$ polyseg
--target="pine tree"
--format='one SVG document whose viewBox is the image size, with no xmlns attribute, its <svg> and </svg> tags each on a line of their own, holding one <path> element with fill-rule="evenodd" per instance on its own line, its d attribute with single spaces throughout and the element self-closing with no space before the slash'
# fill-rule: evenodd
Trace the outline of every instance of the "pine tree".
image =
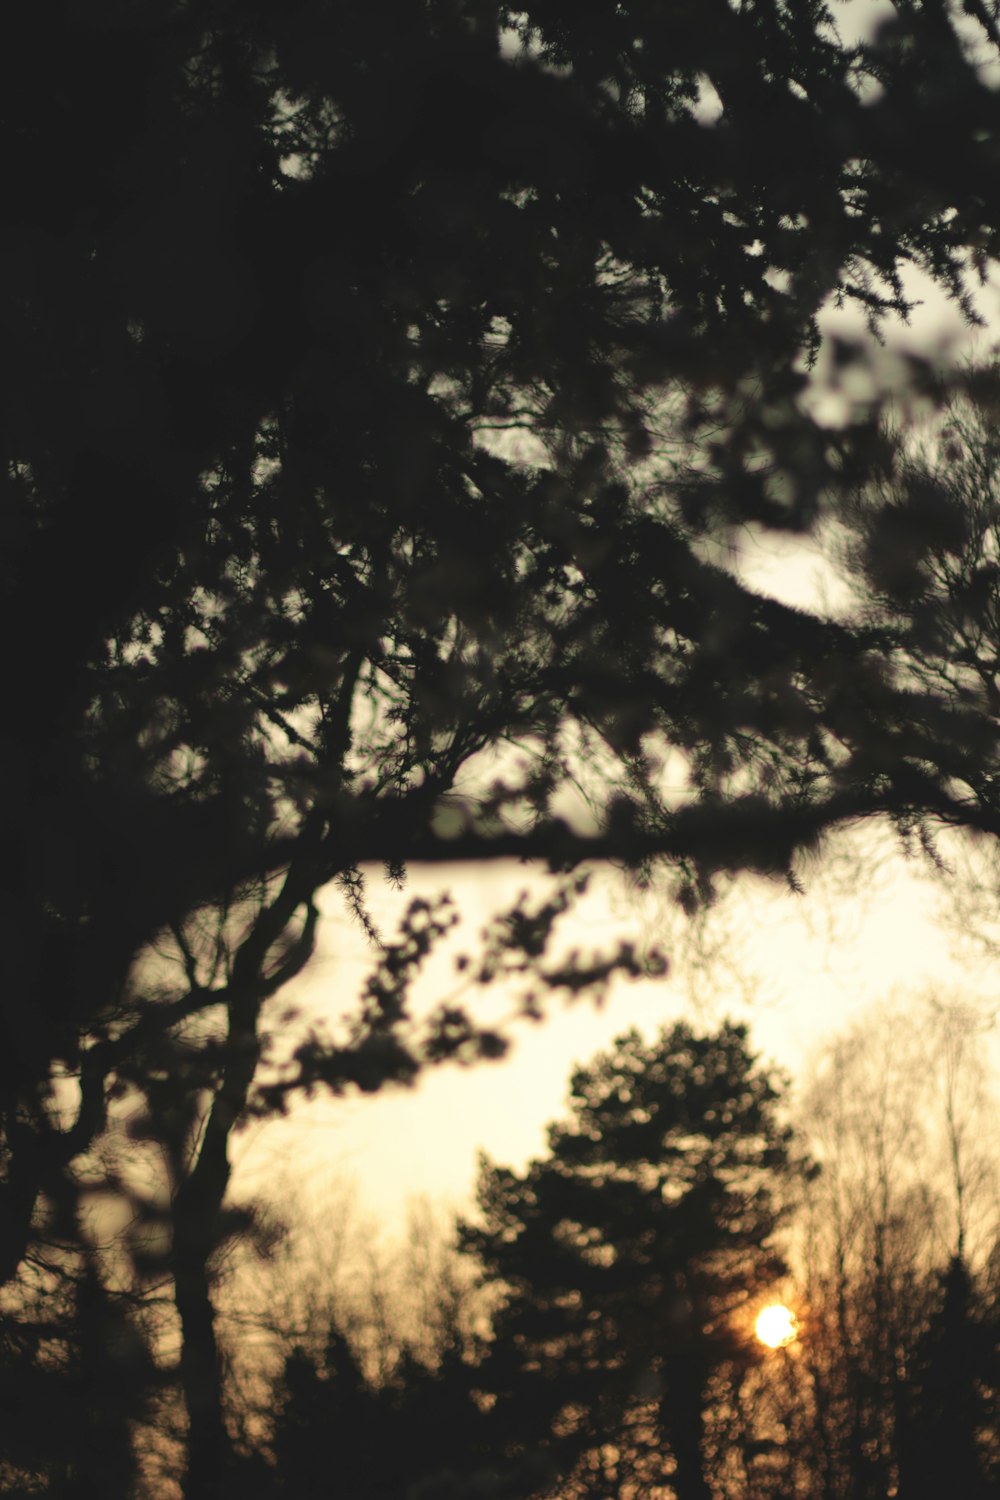
<svg viewBox="0 0 1000 1500">
<path fill-rule="evenodd" d="M 495 1420 L 510 1455 L 546 1454 L 563 1481 L 613 1452 L 612 1464 L 630 1465 L 651 1485 L 669 1484 L 680 1500 L 698 1500 L 712 1493 L 701 1442 L 710 1377 L 723 1367 L 738 1368 L 752 1358 L 749 1309 L 785 1269 L 774 1239 L 781 1222 L 784 1186 L 801 1169 L 790 1129 L 780 1121 L 778 1084 L 755 1060 L 742 1026 L 729 1024 L 716 1034 L 701 1036 L 680 1023 L 648 1043 L 633 1031 L 573 1076 L 568 1121 L 549 1128 L 549 1154 L 519 1173 L 483 1162 L 478 1195 L 481 1223 L 464 1227 L 464 1242 L 506 1294 L 481 1380 L 496 1397 Z"/>
<path fill-rule="evenodd" d="M 955 1255 L 939 1279 L 937 1306 L 915 1352 L 902 1434 L 900 1500 L 927 1500 L 945 1493 L 961 1494 L 972 1500 L 987 1500 L 995 1491 L 984 1441 L 994 1422 L 999 1385 L 998 1330 L 985 1319 L 969 1270 L 960 1257 Z"/>
</svg>

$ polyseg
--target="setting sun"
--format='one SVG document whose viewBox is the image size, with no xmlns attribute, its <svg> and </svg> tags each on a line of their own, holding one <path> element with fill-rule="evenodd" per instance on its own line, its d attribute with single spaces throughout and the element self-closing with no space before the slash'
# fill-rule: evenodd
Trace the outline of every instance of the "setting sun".
<svg viewBox="0 0 1000 1500">
<path fill-rule="evenodd" d="M 788 1346 L 798 1337 L 798 1321 L 792 1310 L 781 1304 L 774 1304 L 763 1309 L 757 1318 L 755 1328 L 757 1339 L 769 1347 L 775 1349 Z"/>
</svg>

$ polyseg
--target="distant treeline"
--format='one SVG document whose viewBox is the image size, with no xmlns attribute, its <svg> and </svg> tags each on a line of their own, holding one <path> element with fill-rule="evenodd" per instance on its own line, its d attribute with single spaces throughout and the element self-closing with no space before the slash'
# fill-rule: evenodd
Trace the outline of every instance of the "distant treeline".
<svg viewBox="0 0 1000 1500">
<path fill-rule="evenodd" d="M 781 1496 L 987 1499 L 1000 1483 L 1000 1252 L 994 1193 L 997 1160 L 986 1144 L 991 1101 L 975 1011 L 955 1005 L 875 1014 L 821 1053 L 790 1114 L 786 1082 L 759 1064 L 740 1025 L 705 1034 L 679 1023 L 648 1042 L 632 1031 L 573 1075 L 568 1116 L 550 1127 L 548 1152 L 519 1173 L 482 1161 L 476 1214 L 450 1230 L 424 1213 L 392 1257 L 352 1228 L 346 1199 L 282 1228 L 258 1207 L 233 1216 L 232 1254 L 215 1267 L 227 1352 L 226 1420 L 232 1444 L 224 1494 L 258 1500 L 434 1500 L 778 1500 Z M 3 1491 L 11 1496 L 163 1497 L 180 1491 L 185 1425 L 178 1400 L 176 1336 L 168 1301 L 115 1284 L 115 1257 L 62 1248 L 34 1261 L 4 1319 Z M 798 1341 L 770 1351 L 753 1336 L 757 1312 L 783 1299 L 799 1317 Z"/>
</svg>

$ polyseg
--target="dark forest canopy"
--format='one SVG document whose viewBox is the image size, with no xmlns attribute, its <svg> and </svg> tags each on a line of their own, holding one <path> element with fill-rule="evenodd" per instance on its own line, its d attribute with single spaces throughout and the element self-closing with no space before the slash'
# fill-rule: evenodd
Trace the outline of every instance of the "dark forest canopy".
<svg viewBox="0 0 1000 1500">
<path fill-rule="evenodd" d="M 228 1137 L 251 1099 L 262 1049 L 261 1008 L 309 960 L 320 888 L 337 880 L 363 919 L 362 865 L 525 854 L 566 872 L 593 857 L 664 870 L 687 903 L 706 898 L 718 871 L 790 872 L 795 852 L 837 821 L 880 813 L 956 817 L 950 772 L 929 750 L 913 776 L 893 774 L 903 724 L 916 709 L 886 669 L 884 626 L 839 627 L 753 595 L 707 558 L 706 542 L 745 522 L 802 530 L 889 460 L 874 409 L 837 432 L 821 428 L 799 404 L 820 310 L 832 298 L 859 301 L 875 327 L 906 307 L 901 273 L 917 266 L 963 305 L 997 245 L 997 99 L 970 58 L 998 47 L 994 6 L 902 4 L 869 44 L 844 46 L 822 4 L 363 3 L 94 0 L 12 12 L 0 68 L 0 116 L 11 149 L 0 217 L 5 672 L 4 975 L 0 1065 L 3 1189 L 0 1276 L 13 1277 L 41 1224 L 56 1239 L 75 1234 L 72 1163 L 100 1136 L 113 1098 L 140 1099 L 170 1182 L 170 1268 L 185 1335 L 184 1377 L 192 1411 L 192 1494 L 211 1488 L 218 1420 L 207 1267 L 228 1179 Z M 500 1051 L 463 1012 L 440 1011 L 421 1035 L 408 1026 L 406 988 L 447 916 L 416 907 L 398 944 L 382 950 L 347 1045 L 303 1047 L 294 1079 L 340 1089 L 411 1078 L 424 1060 Z M 495 949 L 537 961 L 571 888 L 550 907 L 509 917 Z M 596 832 L 580 836 L 554 815 L 556 793 L 583 768 Z M 550 975 L 551 987 L 578 991 L 636 955 L 622 951 L 593 971 Z M 670 753 L 688 767 L 682 806 L 664 795 L 662 766 Z M 937 743 L 969 716 L 935 699 Z M 138 962 L 155 942 L 175 960 L 167 976 Z"/>
</svg>

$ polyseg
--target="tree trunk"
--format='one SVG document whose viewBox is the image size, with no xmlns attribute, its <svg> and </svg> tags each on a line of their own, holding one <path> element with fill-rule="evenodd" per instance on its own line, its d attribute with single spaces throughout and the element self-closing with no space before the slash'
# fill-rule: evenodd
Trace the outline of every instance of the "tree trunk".
<svg viewBox="0 0 1000 1500">
<path fill-rule="evenodd" d="M 677 1500 L 712 1500 L 712 1490 L 705 1478 L 703 1444 L 705 1375 L 695 1367 L 685 1370 L 683 1361 L 678 1360 L 668 1377 L 667 1392 L 661 1403 L 661 1427 L 667 1438 L 677 1469 L 668 1478 Z"/>
<path fill-rule="evenodd" d="M 185 1500 L 219 1500 L 227 1464 L 228 1442 L 223 1413 L 223 1379 L 216 1335 L 209 1263 L 216 1246 L 219 1218 L 232 1172 L 228 1152 L 231 1133 L 247 1102 L 260 1056 L 258 1026 L 262 1001 L 299 972 L 312 951 L 318 910 L 309 901 L 304 928 L 268 979 L 261 978 L 271 948 L 283 935 L 301 899 L 295 877 L 290 869 L 277 899 L 262 911 L 237 953 L 227 993 L 228 1030 L 223 1075 L 205 1117 L 197 1159 L 193 1166 L 183 1166 L 184 1142 L 179 1140 L 175 1171 L 178 1184 L 172 1201 L 173 1235 L 171 1266 L 182 1336 L 181 1379 L 189 1426 Z"/>
<path fill-rule="evenodd" d="M 222 1490 L 226 1436 L 223 1417 L 221 1368 L 215 1332 L 215 1317 L 204 1256 L 182 1250 L 174 1256 L 173 1270 L 176 1304 L 180 1320 L 182 1340 L 180 1363 L 182 1392 L 188 1417 L 187 1467 L 184 1488 L 185 1500 L 216 1500 Z"/>
</svg>

